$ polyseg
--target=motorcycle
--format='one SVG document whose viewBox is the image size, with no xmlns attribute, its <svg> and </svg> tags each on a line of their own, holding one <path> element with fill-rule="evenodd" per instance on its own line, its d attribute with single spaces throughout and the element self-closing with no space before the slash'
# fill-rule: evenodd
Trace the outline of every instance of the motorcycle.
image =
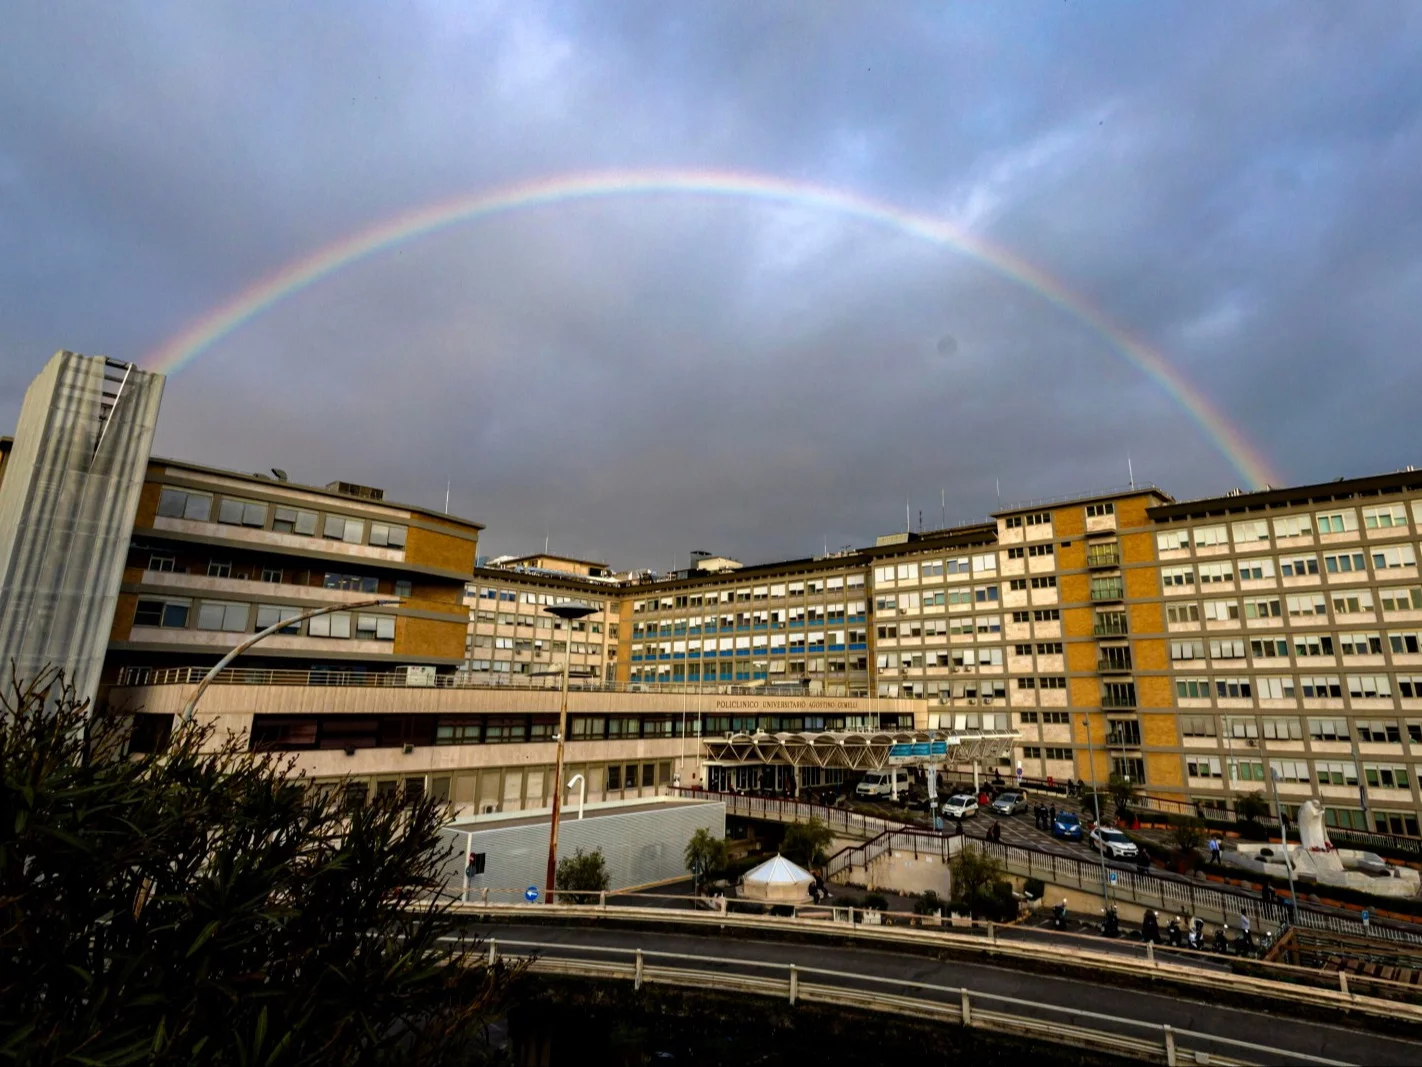
<svg viewBox="0 0 1422 1067">
<path fill-rule="evenodd" d="M 1117 910 L 1114 905 L 1105 910 L 1100 929 L 1103 936 L 1114 938 L 1121 936 Z"/>
<path fill-rule="evenodd" d="M 1166 935 L 1170 945 L 1175 948 L 1180 948 L 1182 945 L 1183 934 L 1180 917 L 1177 916 L 1171 920 L 1167 927 Z"/>
<path fill-rule="evenodd" d="M 1228 926 L 1216 930 L 1213 942 L 1213 948 L 1216 953 L 1221 954 L 1228 954 L 1229 948 L 1229 943 L 1227 934 Z"/>
<path fill-rule="evenodd" d="M 1204 921 L 1196 917 L 1193 921 L 1187 936 L 1188 944 L 1191 949 L 1199 950 L 1203 951 L 1206 947 L 1204 937 Z"/>
<path fill-rule="evenodd" d="M 1056 929 L 1061 930 L 1065 930 L 1067 919 L 1067 905 L 1065 899 L 1059 904 L 1053 907 L 1053 924 Z"/>
<path fill-rule="evenodd" d="M 1147 910 L 1143 918 L 1141 929 L 1142 940 L 1148 943 L 1160 944 L 1160 932 L 1157 914 L 1152 910 Z"/>
</svg>

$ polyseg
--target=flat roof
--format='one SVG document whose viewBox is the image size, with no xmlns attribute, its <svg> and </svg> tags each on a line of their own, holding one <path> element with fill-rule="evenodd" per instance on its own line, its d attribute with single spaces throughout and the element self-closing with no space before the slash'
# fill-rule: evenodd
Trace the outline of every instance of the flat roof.
<svg viewBox="0 0 1422 1067">
<path fill-rule="evenodd" d="M 490 816 L 459 819 L 445 825 L 442 829 L 462 832 L 468 832 L 543 824 L 551 820 L 551 809 L 536 811 L 526 815 Z M 665 797 L 650 801 L 631 804 L 607 803 L 587 807 L 584 812 L 584 820 L 605 816 L 638 813 L 694 804 L 714 802 L 714 797 L 704 800 L 684 798 Z M 560 816 L 560 824 L 570 820 L 577 821 L 577 804 L 564 801 Z"/>
<path fill-rule="evenodd" d="M 1264 489 L 1180 502 L 1149 508 L 1146 513 L 1153 521 L 1166 522 L 1181 519 L 1272 508 L 1422 489 L 1422 470 L 1403 470 L 1390 473 L 1349 479 L 1341 478 L 1328 482 L 1292 487 Z"/>
<path fill-rule="evenodd" d="M 1166 503 L 1174 503 L 1174 498 L 1152 483 L 1144 483 L 1138 486 L 1131 486 L 1114 489 L 1092 491 L 1073 495 L 1024 502 L 992 513 L 993 518 L 1005 517 L 1019 514 L 1051 510 L 1069 505 L 1084 505 L 1096 502 L 1121 500 L 1139 496 L 1153 496 Z"/>
</svg>

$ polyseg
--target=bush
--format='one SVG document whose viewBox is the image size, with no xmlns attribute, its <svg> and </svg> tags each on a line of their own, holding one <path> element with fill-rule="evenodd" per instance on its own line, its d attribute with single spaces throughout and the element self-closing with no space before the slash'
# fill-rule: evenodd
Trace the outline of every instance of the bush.
<svg viewBox="0 0 1422 1067">
<path fill-rule="evenodd" d="M 565 857 L 558 862 L 556 873 L 556 885 L 559 891 L 596 893 L 607 890 L 610 886 L 610 876 L 607 870 L 604 856 L 599 848 L 589 853 L 578 848 L 572 857 Z M 582 898 L 574 896 L 573 903 Z"/>
<path fill-rule="evenodd" d="M 311 790 L 285 758 L 247 753 L 244 743 L 217 741 L 210 727 L 178 725 L 162 753 L 118 759 L 128 721 L 88 712 L 54 671 L 0 694 L 0 947 L 0 1045 L 15 1062 L 117 1064 L 380 1064 L 457 1061 L 500 1011 L 519 967 L 485 969 L 476 950 L 450 952 L 440 940 L 458 932 L 445 889 L 451 851 L 440 837 L 448 809 L 434 798 L 390 794 L 344 809 L 340 792 Z"/>
<path fill-rule="evenodd" d="M 1197 819 L 1191 819 L 1174 826 L 1171 832 L 1171 839 L 1178 853 L 1194 852 L 1204 843 L 1206 827 L 1203 820 Z"/>
<path fill-rule="evenodd" d="M 918 915 L 931 915 L 941 913 L 946 903 L 934 891 L 928 890 L 914 903 L 914 913 Z"/>
<path fill-rule="evenodd" d="M 1118 775 L 1112 774 L 1108 783 L 1108 790 L 1115 805 L 1115 813 L 1118 820 L 1124 821 L 1128 815 L 1131 802 L 1135 799 L 1137 790 L 1135 784 L 1128 779 Z"/>
<path fill-rule="evenodd" d="M 865 896 L 863 903 L 863 908 L 881 911 L 888 911 L 888 901 L 886 897 L 879 893 L 870 893 Z"/>
<path fill-rule="evenodd" d="M 993 856 L 975 849 L 965 849 L 952 862 L 953 895 L 950 904 L 954 911 L 996 921 L 1009 921 L 1017 916 L 1017 905 L 1010 883 L 1002 878 L 1002 868 Z"/>
<path fill-rule="evenodd" d="M 696 884 L 719 877 L 725 872 L 729 862 L 729 847 L 724 839 L 716 837 L 707 828 L 698 828 L 690 839 L 684 852 L 684 860 L 687 868 L 693 875 Z"/>
<path fill-rule="evenodd" d="M 1235 804 L 1236 819 L 1241 823 L 1256 824 L 1269 813 L 1269 806 L 1261 790 L 1238 798 Z"/>
<path fill-rule="evenodd" d="M 1038 900 L 1043 899 L 1045 892 L 1045 883 L 1040 879 L 1034 877 L 1026 879 L 1024 886 L 1024 894 Z"/>
</svg>

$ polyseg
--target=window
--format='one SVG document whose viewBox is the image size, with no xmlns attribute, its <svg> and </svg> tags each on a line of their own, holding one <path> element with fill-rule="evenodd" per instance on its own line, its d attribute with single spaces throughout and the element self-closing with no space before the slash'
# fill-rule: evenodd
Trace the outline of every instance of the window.
<svg viewBox="0 0 1422 1067">
<path fill-rule="evenodd" d="M 279 568 L 263 567 L 261 580 L 266 583 L 279 584 L 283 582 L 284 576 L 283 570 Z"/>
<path fill-rule="evenodd" d="M 404 547 L 406 543 L 407 527 L 399 525 L 372 522 L 371 526 L 369 543 L 374 546 Z"/>
<path fill-rule="evenodd" d="M 1321 656 L 1332 657 L 1334 653 L 1334 643 L 1331 635 L 1312 635 L 1296 634 L 1293 639 L 1295 655 L 1317 657 Z"/>
<path fill-rule="evenodd" d="M 1261 519 L 1237 522 L 1232 525 L 1233 541 L 1238 545 L 1245 545 L 1269 539 L 1269 529 L 1267 521 Z"/>
<path fill-rule="evenodd" d="M 1193 602 L 1170 604 L 1166 606 L 1167 622 L 1172 623 L 1193 623 L 1200 621 L 1200 609 L 1198 604 Z"/>
<path fill-rule="evenodd" d="M 1304 676 L 1299 679 L 1299 685 L 1304 699 L 1342 699 L 1342 688 L 1338 676 Z M 1346 722 L 1340 739 L 1347 740 Z"/>
<path fill-rule="evenodd" d="M 999 587 L 995 585 L 974 587 L 973 592 L 974 600 L 979 603 L 996 603 L 999 599 Z"/>
<path fill-rule="evenodd" d="M 351 614 L 344 612 L 340 612 L 313 618 L 308 625 L 308 636 L 347 639 L 351 637 Z M 499 639 L 508 641 L 511 648 L 512 639 Z"/>
<path fill-rule="evenodd" d="M 1376 550 L 1372 553 L 1373 567 L 1379 571 L 1415 566 L 1416 559 L 1413 547 L 1407 544 Z"/>
<path fill-rule="evenodd" d="M 1251 655 L 1255 658 L 1287 658 L 1289 654 L 1289 646 L 1287 640 L 1270 638 L 1271 639 L 1251 639 L 1250 643 Z"/>
<path fill-rule="evenodd" d="M 1350 697 L 1354 699 L 1392 699 L 1391 679 L 1386 675 L 1348 675 L 1347 682 Z"/>
<path fill-rule="evenodd" d="M 1401 740 L 1401 735 L 1397 721 L 1378 721 L 1356 721 L 1355 725 L 1359 742 L 1372 743 L 1385 743 L 1398 744 Z"/>
<path fill-rule="evenodd" d="M 258 605 L 255 627 L 257 631 L 264 630 L 282 621 L 293 618 L 301 613 L 301 608 L 295 607 L 272 605 Z M 298 634 L 300 630 L 300 624 L 285 627 L 278 632 L 282 634 Z"/>
<path fill-rule="evenodd" d="M 1210 659 L 1221 659 L 1225 660 L 1245 658 L 1245 643 L 1243 639 L 1216 639 L 1209 642 Z"/>
<path fill-rule="evenodd" d="M 1240 578 L 1241 582 L 1257 582 L 1274 576 L 1274 561 L 1266 556 L 1261 556 L 1257 559 L 1243 559 L 1239 560 Z"/>
<path fill-rule="evenodd" d="M 1281 538 L 1303 536 L 1311 536 L 1313 532 L 1312 518 L 1307 515 L 1290 516 L 1273 519 L 1275 537 Z"/>
<path fill-rule="evenodd" d="M 1375 632 L 1370 633 L 1348 633 L 1340 634 L 1338 640 L 1342 655 L 1379 655 L 1383 651 L 1381 635 Z"/>
<path fill-rule="evenodd" d="M 233 632 L 243 632 L 247 629 L 250 612 L 248 604 L 213 601 L 201 601 L 198 607 L 197 628 L 201 630 Z"/>
<path fill-rule="evenodd" d="M 323 536 L 328 539 L 339 540 L 347 543 L 358 544 L 362 542 L 364 530 L 364 524 L 362 520 L 348 518 L 337 515 L 327 515 L 324 523 Z"/>
<path fill-rule="evenodd" d="M 1034 610 L 1032 614 L 1035 622 L 1060 621 L 1060 609 L 1056 608 Z"/>
<path fill-rule="evenodd" d="M 1422 586 L 1413 585 L 1400 588 L 1379 590 L 1377 599 L 1381 600 L 1383 612 L 1422 612 Z"/>
<path fill-rule="evenodd" d="M 1366 573 L 1366 554 L 1359 551 L 1328 554 L 1324 555 L 1324 562 L 1325 570 L 1329 573 L 1344 573 L 1359 572 Z"/>
<path fill-rule="evenodd" d="M 1066 689 L 1066 681 L 1065 677 L 1059 676 L 1043 676 L 1038 679 L 1038 688 L 1043 689 Z"/>
<path fill-rule="evenodd" d="M 1048 642 L 1036 644 L 1036 653 L 1039 655 L 1061 655 L 1063 652 L 1063 644 L 1060 642 Z"/>
<path fill-rule="evenodd" d="M 1162 568 L 1161 572 L 1163 585 L 1167 588 L 1193 586 L 1194 582 L 1194 572 L 1191 566 L 1178 566 L 1174 567 Z"/>
<path fill-rule="evenodd" d="M 1072 758 L 1072 749 L 1063 747 L 1048 747 L 1044 750 L 1046 760 L 1070 761 Z"/>
<path fill-rule="evenodd" d="M 1200 640 L 1187 640 L 1185 641 L 1174 641 L 1170 642 L 1171 660 L 1176 661 L 1200 660 L 1204 658 L 1204 643 Z"/>
<path fill-rule="evenodd" d="M 1407 522 L 1405 507 L 1401 503 L 1368 507 L 1363 509 L 1364 524 L 1367 529 L 1379 529 L 1406 526 Z"/>
<path fill-rule="evenodd" d="M 394 583 L 394 596 L 404 599 L 412 596 L 413 587 L 411 580 L 396 580 Z"/>
<path fill-rule="evenodd" d="M 362 614 L 357 617 L 356 628 L 356 636 L 361 639 L 368 640 L 386 640 L 393 641 L 395 636 L 395 616 Z"/>
<path fill-rule="evenodd" d="M 1310 718 L 1308 722 L 1309 737 L 1315 741 L 1350 741 L 1349 723 L 1344 719 L 1332 719 Z"/>
<path fill-rule="evenodd" d="M 1216 697 L 1224 699 L 1250 699 L 1253 695 L 1251 680 L 1246 676 L 1229 676 L 1216 679 L 1214 683 Z M 1253 730 L 1253 723 L 1235 725 L 1246 726 Z M 1242 735 L 1236 732 L 1233 736 L 1255 736 L 1255 734 Z"/>
<path fill-rule="evenodd" d="M 1270 760 L 1270 769 L 1277 771 L 1280 781 L 1295 783 L 1310 783 L 1312 779 L 1307 762 L 1300 760 Z"/>
<path fill-rule="evenodd" d="M 1262 733 L 1265 740 L 1297 741 L 1302 739 L 1302 731 L 1300 721 L 1296 718 L 1264 718 L 1262 722 Z"/>
<path fill-rule="evenodd" d="M 1351 509 L 1345 511 L 1315 514 L 1319 534 L 1335 534 L 1355 531 L 1358 529 L 1356 512 Z"/>
<path fill-rule="evenodd" d="M 1327 616 L 1327 600 L 1320 594 L 1305 594 L 1286 597 L 1287 610 L 1290 616 Z"/>
<path fill-rule="evenodd" d="M 1358 782 L 1356 765 L 1350 762 L 1324 761 L 1315 761 L 1316 780 L 1319 784 L 1328 785 L 1343 785 L 1356 786 Z"/>
<path fill-rule="evenodd" d="M 328 572 L 324 575 L 323 588 L 374 593 L 378 591 L 378 579 L 372 576 L 366 576 L 343 574 Z M 501 616 L 499 621 L 503 622 L 506 618 L 509 624 L 513 624 L 513 616 Z"/>
<path fill-rule="evenodd" d="M 222 523 L 260 528 L 264 527 L 266 522 L 267 507 L 266 503 L 224 497 L 219 506 L 218 522 Z"/>
<path fill-rule="evenodd" d="M 1009 584 L 1010 591 L 1025 591 L 1027 588 L 1027 583 L 1026 579 L 1010 579 Z"/>
<path fill-rule="evenodd" d="M 1114 514 L 1114 502 L 1105 502 L 1107 503 L 1091 504 L 1086 506 L 1086 515 L 1088 518 L 1097 517 L 1102 517 Z"/>
<path fill-rule="evenodd" d="M 230 578 L 231 574 L 231 565 L 230 561 L 226 561 L 210 560 L 207 569 L 207 577 L 216 578 Z"/>
<path fill-rule="evenodd" d="M 1408 771 L 1404 766 L 1364 765 L 1365 778 L 1368 785 L 1377 788 L 1410 789 Z"/>
<path fill-rule="evenodd" d="M 1240 616 L 1239 602 L 1232 600 L 1215 600 L 1204 602 L 1204 616 L 1207 621 L 1217 622 L 1238 620 Z"/>
<path fill-rule="evenodd" d="M 1281 576 L 1285 578 L 1306 576 L 1319 574 L 1319 570 L 1317 556 L 1309 556 L 1281 558 L 1279 562 Z"/>
<path fill-rule="evenodd" d="M 1365 591 L 1360 592 L 1334 595 L 1332 599 L 1332 604 L 1335 614 L 1348 614 L 1369 613 L 1373 611 L 1374 604 L 1371 592 Z"/>
<path fill-rule="evenodd" d="M 1228 562 L 1200 564 L 1199 569 L 1199 582 L 1202 584 L 1229 582 L 1234 580 L 1234 571 L 1233 564 Z"/>
<path fill-rule="evenodd" d="M 1214 716 L 1182 716 L 1180 722 L 1183 737 L 1215 737 L 1217 731 Z"/>
<path fill-rule="evenodd" d="M 272 529 L 276 532 L 292 533 L 303 536 L 312 536 L 316 533 L 318 517 L 316 512 L 286 507 L 274 507 Z"/>
<path fill-rule="evenodd" d="M 1021 547 L 1016 547 L 1007 549 L 1007 558 L 1011 560 L 1021 559 L 1024 558 L 1025 553 L 1025 549 Z"/>
<path fill-rule="evenodd" d="M 1003 520 L 1003 524 L 1005 528 L 1019 528 L 1023 526 L 1023 518 L 1020 516 L 1013 516 Z"/>
<path fill-rule="evenodd" d="M 166 628 L 185 629 L 188 625 L 191 601 L 183 599 L 165 599 L 146 598 L 138 600 L 133 625 Z"/>
<path fill-rule="evenodd" d="M 1280 599 L 1276 598 L 1261 598 L 1245 599 L 1244 604 L 1245 619 L 1255 619 L 1278 618 L 1282 616 L 1282 605 Z"/>
<path fill-rule="evenodd" d="M 175 568 L 175 557 L 171 555 L 162 555 L 153 552 L 149 558 L 147 568 L 148 572 L 171 573 Z"/>
<path fill-rule="evenodd" d="M 1181 529 L 1157 533 L 1157 547 L 1160 552 L 1183 550 L 1189 548 L 1189 531 Z"/>
<path fill-rule="evenodd" d="M 1228 544 L 1227 529 L 1225 525 L 1212 525 L 1214 526 L 1199 527 L 1194 530 L 1193 540 L 1196 547 L 1210 547 Z"/>
<path fill-rule="evenodd" d="M 1221 761 L 1218 757 L 1210 756 L 1187 756 L 1187 775 L 1191 778 L 1208 778 L 1215 779 L 1222 778 L 1222 768 Z"/>
<path fill-rule="evenodd" d="M 1057 580 L 1056 576 L 1040 576 L 1031 578 L 1031 588 L 1036 589 L 1053 588 L 1057 588 Z"/>
<path fill-rule="evenodd" d="M 1264 676 L 1256 680 L 1257 695 L 1262 699 L 1272 699 L 1276 700 L 1293 699 L 1295 692 L 1293 678 L 1285 676 Z"/>
<path fill-rule="evenodd" d="M 177 518 L 194 521 L 209 521 L 213 496 L 209 494 L 199 493 L 165 487 L 161 493 L 157 512 L 159 516 Z"/>
<path fill-rule="evenodd" d="M 1049 543 L 1045 544 L 1036 544 L 1028 547 L 1028 557 L 1038 558 L 1052 556 L 1054 551 L 1054 546 Z"/>
<path fill-rule="evenodd" d="M 1044 512 L 1031 514 L 1025 516 L 1025 521 L 1027 526 L 1040 525 L 1045 525 L 1050 523 L 1051 519 L 1050 513 Z"/>
<path fill-rule="evenodd" d="M 1211 699 L 1211 693 L 1208 679 L 1202 678 L 1181 678 L 1176 680 L 1176 690 L 1177 698 L 1194 700 L 1199 699 Z M 1211 725 L 1211 733 L 1207 736 L 1213 736 L 1213 725 Z M 1209 720 L 1212 724 L 1214 720 Z"/>
</svg>

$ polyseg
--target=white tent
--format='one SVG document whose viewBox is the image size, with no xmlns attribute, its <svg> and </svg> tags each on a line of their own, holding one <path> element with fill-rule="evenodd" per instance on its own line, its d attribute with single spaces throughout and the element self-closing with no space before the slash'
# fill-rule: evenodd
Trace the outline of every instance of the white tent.
<svg viewBox="0 0 1422 1067">
<path fill-rule="evenodd" d="M 745 899 L 787 904 L 807 903 L 811 899 L 809 889 L 816 879 L 809 872 L 783 857 L 778 855 L 746 873 L 742 878 L 739 895 Z"/>
</svg>

